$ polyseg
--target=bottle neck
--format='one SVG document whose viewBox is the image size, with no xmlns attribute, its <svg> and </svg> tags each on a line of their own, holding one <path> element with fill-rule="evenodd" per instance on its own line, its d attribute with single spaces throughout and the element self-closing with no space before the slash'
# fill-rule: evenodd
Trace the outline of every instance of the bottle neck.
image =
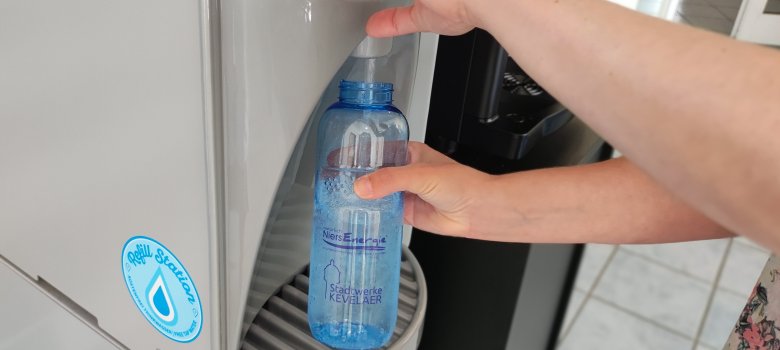
<svg viewBox="0 0 780 350">
<path fill-rule="evenodd" d="M 360 105 L 383 106 L 388 106 L 392 104 L 393 90 L 393 85 L 390 83 L 375 83 L 351 81 L 342 81 L 340 84 L 340 90 L 339 101 L 343 103 Z"/>
</svg>

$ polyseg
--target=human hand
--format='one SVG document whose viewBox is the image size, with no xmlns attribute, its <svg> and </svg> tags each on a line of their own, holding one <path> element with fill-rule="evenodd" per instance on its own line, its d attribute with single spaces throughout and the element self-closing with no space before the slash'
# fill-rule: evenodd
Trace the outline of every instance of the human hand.
<svg viewBox="0 0 780 350">
<path fill-rule="evenodd" d="M 494 177 L 460 164 L 422 143 L 409 142 L 410 165 L 384 168 L 359 178 L 355 183 L 354 188 L 356 194 L 363 199 L 377 199 L 399 191 L 407 191 L 404 195 L 404 218 L 405 222 L 425 231 L 456 236 L 466 236 L 471 233 L 475 216 L 480 215 L 478 212 L 488 207 L 485 202 L 486 196 L 486 188 Z"/>
<path fill-rule="evenodd" d="M 387 37 L 407 34 L 417 32 L 433 32 L 445 35 L 460 35 L 472 30 L 477 24 L 471 12 L 466 6 L 467 0 L 416 0 L 413 5 L 406 7 L 391 8 L 380 11 L 371 16 L 367 24 L 366 31 L 371 37 Z"/>
</svg>

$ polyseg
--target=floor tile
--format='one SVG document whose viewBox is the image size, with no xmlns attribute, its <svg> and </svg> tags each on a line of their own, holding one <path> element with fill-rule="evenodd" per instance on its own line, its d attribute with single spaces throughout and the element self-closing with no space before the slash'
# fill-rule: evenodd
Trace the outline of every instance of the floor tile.
<svg viewBox="0 0 780 350">
<path fill-rule="evenodd" d="M 726 19 L 724 15 L 714 7 L 709 5 L 702 5 L 685 3 L 681 3 L 679 7 L 678 6 L 678 11 L 687 17 L 690 16 L 710 18 Z"/>
<path fill-rule="evenodd" d="M 559 350 L 591 350 L 614 349 L 650 350 L 665 349 L 690 349 L 692 340 L 673 333 L 597 300 L 590 299 L 586 304 L 580 316 L 573 325 L 571 330 L 558 347 Z"/>
<path fill-rule="evenodd" d="M 691 25 L 684 16 L 679 13 L 676 13 L 672 20 L 674 22 L 686 25 Z"/>
<path fill-rule="evenodd" d="M 746 298 L 742 298 L 726 291 L 719 290 L 715 293 L 700 339 L 700 344 L 706 345 L 720 349 L 722 348 L 730 334 L 747 300 Z"/>
<path fill-rule="evenodd" d="M 609 256 L 616 247 L 615 245 L 597 244 L 587 244 L 585 247 L 585 251 L 580 265 L 575 283 L 575 287 L 586 291 L 590 289 L 599 272 L 604 266 Z"/>
<path fill-rule="evenodd" d="M 768 0 L 764 9 L 764 14 L 773 14 L 775 15 L 780 14 L 780 0 Z"/>
<path fill-rule="evenodd" d="M 561 330 L 561 336 L 566 332 L 574 318 L 574 316 L 585 298 L 586 294 L 585 292 L 575 288 L 570 297 L 563 323 Z"/>
<path fill-rule="evenodd" d="M 716 275 L 719 266 L 718 262 L 722 261 L 729 238 L 721 239 L 679 243 L 644 245 L 622 245 L 621 248 L 633 253 L 639 254 L 669 267 L 680 270 L 685 273 L 692 275 L 706 281 L 713 281 Z"/>
<path fill-rule="evenodd" d="M 752 240 L 746 237 L 742 236 L 737 236 L 739 237 L 734 238 L 735 241 L 754 248 L 764 251 L 769 252 L 769 249 L 768 249 L 764 247 Z"/>
<path fill-rule="evenodd" d="M 719 350 L 722 348 L 718 348 L 707 346 L 708 345 L 698 344 L 695 349 L 696 350 Z"/>
<path fill-rule="evenodd" d="M 767 14 L 780 15 L 780 0 L 767 0 L 766 5 L 765 7 L 764 5 L 764 14 Z"/>
<path fill-rule="evenodd" d="M 694 26 L 700 28 L 722 34 L 726 35 L 730 35 L 733 26 L 733 22 L 727 19 L 723 18 L 709 18 L 694 16 L 684 14 L 686 19 Z"/>
<path fill-rule="evenodd" d="M 705 5 L 709 5 L 709 2 L 706 0 L 682 0 L 678 3 L 681 4 L 690 4 Z"/>
<path fill-rule="evenodd" d="M 763 251 L 741 243 L 735 240 L 728 255 L 720 281 L 719 287 L 733 292 L 743 297 L 743 301 L 747 300 L 770 254 L 769 252 Z"/>
<path fill-rule="evenodd" d="M 622 247 L 615 256 L 595 290 L 595 295 L 636 313 L 665 326 L 677 330 L 681 333 L 693 337 L 697 331 L 710 291 L 710 285 L 680 273 L 630 254 L 623 252 Z"/>
<path fill-rule="evenodd" d="M 736 8 L 740 8 L 742 1 L 740 0 L 706 0 L 708 3 L 714 6 L 727 7 Z"/>
<path fill-rule="evenodd" d="M 633 10 L 636 9 L 637 4 L 642 1 L 647 1 L 645 0 L 608 0 L 609 2 L 628 8 Z"/>
<path fill-rule="evenodd" d="M 728 19 L 733 22 L 735 21 L 737 17 L 739 12 L 739 8 L 721 7 L 716 7 L 718 6 L 714 7 L 720 12 Z"/>
<path fill-rule="evenodd" d="M 645 1 L 640 1 L 637 6 L 636 10 L 645 14 L 652 16 L 661 16 L 662 1 L 658 0 L 647 0 Z"/>
</svg>

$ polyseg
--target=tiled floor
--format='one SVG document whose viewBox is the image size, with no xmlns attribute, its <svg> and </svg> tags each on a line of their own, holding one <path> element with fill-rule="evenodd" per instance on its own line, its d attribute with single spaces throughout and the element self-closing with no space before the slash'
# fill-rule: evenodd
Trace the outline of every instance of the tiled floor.
<svg viewBox="0 0 780 350">
<path fill-rule="evenodd" d="M 560 336 L 558 349 L 720 349 L 728 336 L 770 252 L 743 238 L 736 238 L 661 245 L 625 245 L 621 246 L 593 244 L 587 246 Z"/>
<path fill-rule="evenodd" d="M 677 0 L 639 0 L 633 7 L 638 11 L 655 16 L 669 19 L 677 22 L 702 28 L 727 35 L 729 35 L 737 16 L 741 4 L 741 0 L 680 0 L 678 3 Z M 670 15 L 663 13 L 665 4 L 672 6 L 676 5 L 676 10 L 670 11 Z"/>
<path fill-rule="evenodd" d="M 675 21 L 695 26 L 728 35 L 730 34 L 738 13 L 741 2 L 740 0 L 686 0 L 681 2 L 676 14 Z"/>
<path fill-rule="evenodd" d="M 559 350 L 620 349 L 671 349 L 720 350 L 729 335 L 769 255 L 768 251 L 744 238 L 736 238 L 694 242 L 656 245 L 587 245 L 558 343 Z M 729 35 L 742 0 L 681 0 L 668 17 L 674 21 Z M 667 0 L 640 0 L 633 7 L 639 11 L 661 17 Z"/>
</svg>

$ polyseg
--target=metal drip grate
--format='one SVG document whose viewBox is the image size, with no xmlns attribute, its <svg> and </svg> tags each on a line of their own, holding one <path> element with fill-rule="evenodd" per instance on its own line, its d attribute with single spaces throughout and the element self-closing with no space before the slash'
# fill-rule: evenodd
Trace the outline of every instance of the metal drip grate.
<svg viewBox="0 0 780 350">
<path fill-rule="evenodd" d="M 308 266 L 302 272 L 296 275 L 273 295 L 268 300 L 258 312 L 247 330 L 241 350 L 326 350 L 330 348 L 315 340 L 311 335 L 308 324 L 307 315 L 309 278 L 308 277 Z M 416 349 L 423 322 L 427 297 L 427 291 L 420 267 L 408 248 L 404 247 L 402 255 L 397 323 L 391 341 L 382 349 Z"/>
</svg>

